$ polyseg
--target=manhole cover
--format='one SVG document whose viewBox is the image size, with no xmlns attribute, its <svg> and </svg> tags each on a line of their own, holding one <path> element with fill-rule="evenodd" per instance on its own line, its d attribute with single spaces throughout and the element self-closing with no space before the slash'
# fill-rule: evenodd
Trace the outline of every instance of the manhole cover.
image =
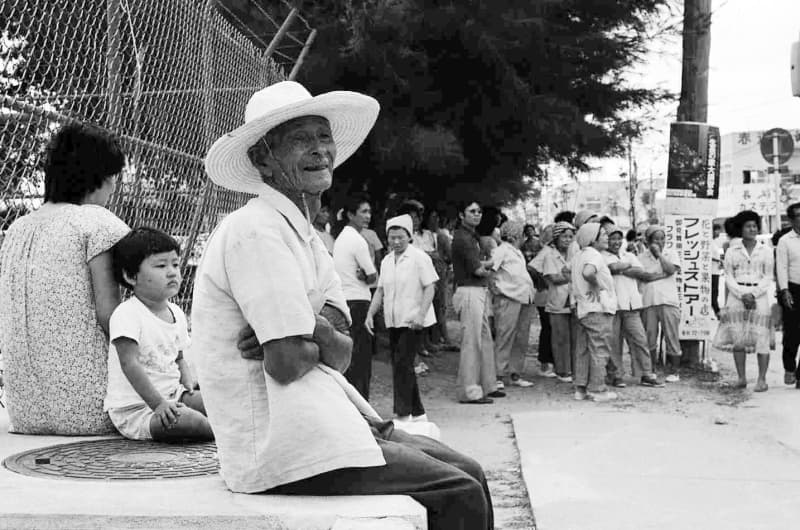
<svg viewBox="0 0 800 530">
<path fill-rule="evenodd" d="M 166 444 L 148 441 L 135 441 L 124 439 L 104 439 L 43 447 L 8 457 L 3 463 L 11 471 L 30 476 L 95 480 L 120 480 L 182 478 L 212 475 L 218 472 L 218 461 L 214 442 L 178 444 Z"/>
</svg>

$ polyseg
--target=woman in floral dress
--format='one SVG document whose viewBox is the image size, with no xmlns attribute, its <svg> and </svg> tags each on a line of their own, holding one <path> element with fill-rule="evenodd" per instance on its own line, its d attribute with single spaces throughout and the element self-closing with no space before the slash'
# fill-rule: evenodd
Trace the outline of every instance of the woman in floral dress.
<svg viewBox="0 0 800 530">
<path fill-rule="evenodd" d="M 34 434 L 88 435 L 114 432 L 113 426 L 102 409 L 107 382 L 108 322 L 111 314 L 120 301 L 120 293 L 113 276 L 109 249 L 129 231 L 127 225 L 104 207 L 114 188 L 116 176 L 124 166 L 124 155 L 117 139 L 92 125 L 73 124 L 62 127 L 48 147 L 45 169 L 45 203 L 38 210 L 15 221 L 7 232 L 0 255 L 0 346 L 4 357 L 7 401 L 11 432 Z"/>
</svg>

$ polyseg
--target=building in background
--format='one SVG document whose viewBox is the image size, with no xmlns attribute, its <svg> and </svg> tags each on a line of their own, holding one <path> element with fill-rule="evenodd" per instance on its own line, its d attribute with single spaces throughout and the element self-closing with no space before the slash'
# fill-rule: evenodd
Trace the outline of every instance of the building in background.
<svg viewBox="0 0 800 530">
<path fill-rule="evenodd" d="M 787 206 L 795 202 L 800 202 L 800 129 L 787 129 L 793 141 L 793 149 L 785 154 L 790 157 L 781 164 L 779 172 L 774 170 L 774 164 L 767 161 L 762 151 L 762 140 L 766 131 L 747 131 L 730 133 L 722 136 L 721 143 L 720 189 L 717 214 L 719 218 L 729 217 L 744 209 L 751 209 L 761 214 L 765 233 L 775 231 L 778 227 L 777 215 L 781 215 L 781 225 L 788 222 L 784 214 Z"/>
</svg>

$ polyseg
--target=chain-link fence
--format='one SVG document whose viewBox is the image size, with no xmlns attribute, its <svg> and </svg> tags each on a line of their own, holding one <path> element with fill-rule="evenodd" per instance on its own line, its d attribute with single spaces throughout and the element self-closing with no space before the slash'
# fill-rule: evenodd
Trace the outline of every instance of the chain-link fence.
<svg viewBox="0 0 800 530">
<path fill-rule="evenodd" d="M 149 225 L 166 231 L 182 241 L 184 282 L 178 301 L 187 309 L 191 293 L 193 272 L 206 237 L 222 216 L 243 204 L 248 197 L 214 187 L 204 175 L 202 157 L 215 138 L 241 124 L 246 101 L 254 91 L 285 78 L 287 51 L 277 50 L 280 66 L 267 55 L 276 51 L 263 49 L 241 30 L 240 20 L 229 21 L 233 11 L 221 5 L 228 19 L 221 17 L 213 0 L 6 0 L 0 8 L 0 229 L 4 230 L 16 219 L 41 205 L 43 193 L 41 155 L 54 130 L 71 119 L 99 124 L 121 135 L 129 162 L 108 207 L 131 226 Z M 270 17 L 276 42 L 284 35 L 279 29 L 280 18 Z M 289 32 L 291 39 L 303 43 L 301 39 Z"/>
</svg>

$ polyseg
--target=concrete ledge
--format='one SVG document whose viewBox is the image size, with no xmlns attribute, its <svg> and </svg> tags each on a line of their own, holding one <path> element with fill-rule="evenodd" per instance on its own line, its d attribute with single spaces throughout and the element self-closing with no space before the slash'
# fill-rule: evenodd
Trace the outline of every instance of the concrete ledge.
<svg viewBox="0 0 800 530">
<path fill-rule="evenodd" d="M 316 497 L 236 494 L 229 491 L 219 476 L 178 479 L 138 480 L 118 480 L 114 481 L 55 479 L 25 476 L 0 467 L 0 529 L 41 529 L 72 528 L 76 529 L 145 528 L 156 530 L 171 528 L 243 529 L 258 528 L 320 530 L 355 530 L 368 529 L 407 530 L 425 530 L 427 526 L 426 510 L 409 496 L 362 496 Z M 0 409 L 0 460 L 20 452 L 50 445 L 98 438 L 11 435 L 7 432 L 8 421 L 5 409 Z"/>
</svg>

